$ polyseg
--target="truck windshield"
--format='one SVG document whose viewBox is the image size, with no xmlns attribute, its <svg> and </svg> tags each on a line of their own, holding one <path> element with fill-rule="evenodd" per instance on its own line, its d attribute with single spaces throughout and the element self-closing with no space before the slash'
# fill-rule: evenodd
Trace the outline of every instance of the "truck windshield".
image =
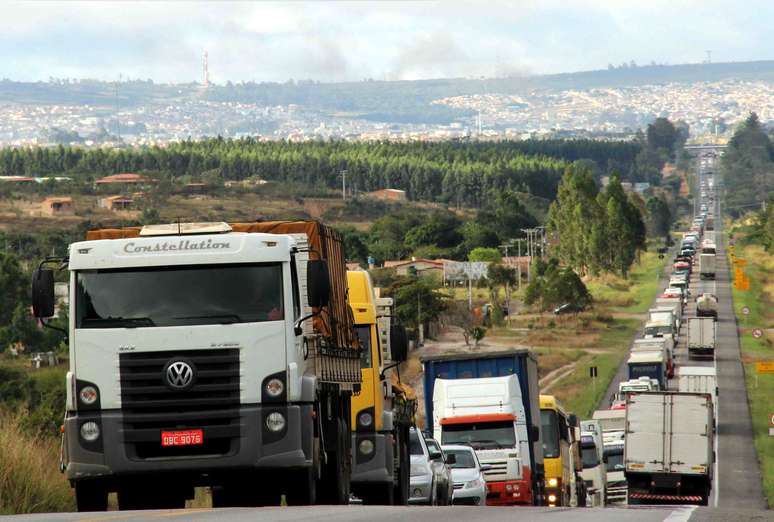
<svg viewBox="0 0 774 522">
<path fill-rule="evenodd" d="M 274 321 L 284 319 L 282 277 L 281 263 L 254 265 L 182 266 L 80 271 L 76 278 L 76 328 L 109 328 L 193 325 Z"/>
<path fill-rule="evenodd" d="M 623 452 L 624 454 L 623 446 L 603 450 L 604 454 L 607 458 L 607 462 L 606 469 L 609 472 L 620 471 L 624 469 L 623 460 Z"/>
<path fill-rule="evenodd" d="M 371 340 L 371 329 L 370 325 L 356 325 L 355 328 L 362 347 L 361 356 L 361 369 L 367 369 L 372 367 Z"/>
<path fill-rule="evenodd" d="M 661 337 L 669 335 L 672 335 L 672 328 L 668 324 L 664 326 L 654 326 L 646 327 L 644 333 L 647 336 L 657 337 Z"/>
<path fill-rule="evenodd" d="M 552 410 L 541 410 L 541 436 L 543 443 L 543 452 L 545 458 L 556 458 L 560 456 L 559 430 L 559 426 L 556 412 Z"/>
<path fill-rule="evenodd" d="M 639 364 L 637 365 L 629 365 L 629 375 L 630 379 L 637 379 L 641 377 L 649 377 L 660 381 L 661 373 L 661 367 L 656 364 Z"/>
<path fill-rule="evenodd" d="M 584 443 L 582 446 L 582 460 L 584 469 L 596 467 L 599 463 L 599 459 L 596 447 L 594 443 Z"/>
<path fill-rule="evenodd" d="M 489 422 L 483 422 L 459 424 L 450 424 L 442 426 L 442 444 L 460 444 L 469 445 L 476 449 L 499 448 L 511 448 L 516 446 L 515 429 L 512 421 L 493 421 Z"/>
</svg>

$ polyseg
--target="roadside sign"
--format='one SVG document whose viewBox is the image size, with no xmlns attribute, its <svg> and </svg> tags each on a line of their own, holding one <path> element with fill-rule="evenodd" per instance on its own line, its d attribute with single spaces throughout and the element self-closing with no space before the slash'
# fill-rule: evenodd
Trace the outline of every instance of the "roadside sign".
<svg viewBox="0 0 774 522">
<path fill-rule="evenodd" d="M 752 330 L 752 336 L 757 339 L 761 338 L 763 334 L 762 330 L 758 328 L 756 328 Z"/>
<path fill-rule="evenodd" d="M 660 259 L 664 259 L 664 255 L 663 254 L 659 254 L 658 258 Z"/>
<path fill-rule="evenodd" d="M 756 361 L 756 373 L 761 374 L 774 374 L 774 361 Z"/>
<path fill-rule="evenodd" d="M 774 413 L 771 413 L 769 416 L 769 420 L 770 426 L 774 427 Z"/>
<path fill-rule="evenodd" d="M 595 366 L 591 366 L 589 369 L 589 374 L 591 378 L 596 378 L 598 374 L 598 368 Z"/>
<path fill-rule="evenodd" d="M 749 315 L 750 311 L 750 309 L 746 306 L 741 309 L 743 315 Z"/>
<path fill-rule="evenodd" d="M 734 261 L 735 264 L 739 266 L 745 266 L 747 263 L 746 259 L 740 258 L 736 258 Z"/>
</svg>

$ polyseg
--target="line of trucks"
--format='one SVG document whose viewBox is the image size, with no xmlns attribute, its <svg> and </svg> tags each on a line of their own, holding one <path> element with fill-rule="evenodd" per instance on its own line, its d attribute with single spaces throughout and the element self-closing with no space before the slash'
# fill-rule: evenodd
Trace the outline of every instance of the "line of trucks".
<svg viewBox="0 0 774 522">
<path fill-rule="evenodd" d="M 185 223 L 89 231 L 85 240 L 70 245 L 67 258 L 46 258 L 33 273 L 33 312 L 44 324 L 57 315 L 54 280 L 69 280 L 69 361 L 60 468 L 73 486 L 79 511 L 105 511 L 110 493 L 117 493 L 118 509 L 182 508 L 197 487 L 210 487 L 214 507 L 351 503 L 353 495 L 365 504 L 407 504 L 412 498 L 410 449 L 417 406 L 415 392 L 400 380 L 398 365 L 407 358 L 406 330 L 393 320 L 392 301 L 378 296 L 366 271 L 346 271 L 341 236 L 317 221 L 238 223 Z M 424 361 L 428 431 L 445 446 L 463 444 L 474 448 L 486 480 L 486 504 L 581 506 L 597 496 L 604 503 L 603 483 L 588 478 L 588 456 L 579 421 L 551 396 L 539 394 L 537 360 L 527 349 L 489 355 L 444 357 Z"/>
<path fill-rule="evenodd" d="M 706 505 L 710 497 L 715 459 L 714 443 L 718 392 L 715 366 L 676 366 L 675 357 L 681 327 L 687 323 L 687 350 L 689 359 L 703 358 L 713 360 L 716 344 L 717 297 L 713 294 L 703 293 L 696 297 L 696 316 L 691 318 L 684 316 L 690 293 L 689 284 L 695 257 L 699 252 L 700 279 L 715 279 L 715 244 L 707 237 L 698 248 L 707 218 L 706 214 L 699 215 L 683 238 L 672 268 L 668 287 L 657 298 L 654 307 L 649 310 L 642 337 L 634 341 L 627 363 L 627 380 L 619 383 L 618 392 L 610 398 L 611 408 L 593 413 L 594 424 L 588 426 L 589 437 L 600 432 L 606 468 L 606 496 L 608 503 L 649 504 L 695 504 Z M 676 379 L 678 386 L 670 385 L 670 379 Z"/>
<path fill-rule="evenodd" d="M 392 300 L 378 297 L 367 272 L 346 270 L 342 239 L 333 229 L 314 221 L 236 223 L 183 223 L 89 231 L 85 240 L 70 245 L 67 259 L 44 259 L 32 276 L 33 312 L 44 324 L 56 314 L 55 279 L 69 280 L 69 368 L 60 468 L 73 486 L 79 511 L 105 511 L 109 492 L 116 492 L 119 509 L 182 508 L 197 487 L 210 487 L 214 507 L 292 504 L 348 504 L 353 494 L 365 504 L 408 504 L 411 493 L 410 431 L 415 426 L 416 394 L 401 380 L 398 365 L 407 358 L 407 331 L 393 320 Z M 661 418 L 669 410 L 686 419 L 700 416 L 700 400 L 685 405 L 673 397 L 658 403 L 642 398 L 664 388 L 675 371 L 672 355 L 687 288 L 669 286 L 631 357 L 628 384 L 620 388 L 615 408 L 584 422 L 565 410 L 553 396 L 539 394 L 537 360 L 529 350 L 440 356 L 423 360 L 427 431 L 442 445 L 466 445 L 474 448 L 486 481 L 487 505 L 597 506 L 632 497 L 636 472 L 672 477 L 669 458 L 643 460 L 640 453 L 622 454 L 635 435 L 626 413 L 652 407 L 662 421 L 645 423 L 644 428 L 675 430 L 677 421 Z M 691 464 L 694 475 L 711 474 L 711 463 Z M 677 373 L 699 391 L 703 390 L 683 367 Z M 660 449 L 674 453 L 682 442 L 671 441 Z M 691 493 L 703 494 L 700 485 L 692 485 Z"/>
</svg>

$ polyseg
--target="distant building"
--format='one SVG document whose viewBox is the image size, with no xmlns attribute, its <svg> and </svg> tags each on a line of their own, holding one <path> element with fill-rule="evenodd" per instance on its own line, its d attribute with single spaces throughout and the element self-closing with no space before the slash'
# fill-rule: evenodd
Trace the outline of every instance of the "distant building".
<svg viewBox="0 0 774 522">
<path fill-rule="evenodd" d="M 404 201 L 407 199 L 405 190 L 393 189 L 382 189 L 377 191 L 369 192 L 367 195 L 377 199 L 383 200 L 394 201 Z"/>
<path fill-rule="evenodd" d="M 74 215 L 74 209 L 72 197 L 48 197 L 43 202 L 41 208 L 44 215 L 56 216 L 67 215 Z"/>
<path fill-rule="evenodd" d="M 650 183 L 648 182 L 635 182 L 633 188 L 634 192 L 642 194 L 650 188 Z"/>
<path fill-rule="evenodd" d="M 99 201 L 99 206 L 108 210 L 115 211 L 120 211 L 131 210 L 135 201 L 130 197 L 117 195 L 101 198 Z"/>
<path fill-rule="evenodd" d="M 101 178 L 95 182 L 96 187 L 101 187 L 115 185 L 144 185 L 157 182 L 157 180 L 145 177 L 139 174 L 131 173 L 121 173 L 112 175 Z"/>
<path fill-rule="evenodd" d="M 191 182 L 184 185 L 183 190 L 184 193 L 190 195 L 199 194 L 203 194 L 206 190 L 207 184 L 202 182 Z"/>
<path fill-rule="evenodd" d="M 31 177 L 13 176 L 0 176 L 0 182 L 7 182 L 21 184 L 25 184 L 30 183 L 35 181 L 35 178 Z"/>
<path fill-rule="evenodd" d="M 408 260 L 384 261 L 384 268 L 391 268 L 395 270 L 398 275 L 409 275 L 414 269 L 418 275 L 425 275 L 435 273 L 442 277 L 444 272 L 444 260 L 416 259 Z"/>
</svg>

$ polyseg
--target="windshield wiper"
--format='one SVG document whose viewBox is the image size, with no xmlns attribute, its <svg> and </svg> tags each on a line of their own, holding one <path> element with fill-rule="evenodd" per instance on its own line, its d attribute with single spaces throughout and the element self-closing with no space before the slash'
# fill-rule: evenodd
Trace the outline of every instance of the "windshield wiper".
<svg viewBox="0 0 774 522">
<path fill-rule="evenodd" d="M 195 320 L 208 319 L 219 320 L 218 322 L 221 324 L 228 324 L 244 322 L 240 316 L 236 314 L 214 314 L 212 315 L 190 316 L 179 317 L 175 317 L 172 319 L 181 320 Z"/>
<path fill-rule="evenodd" d="M 132 318 L 116 317 L 106 317 L 104 318 L 89 318 L 85 320 L 85 322 L 102 324 L 107 323 L 114 323 L 117 325 L 132 328 L 146 326 L 156 326 L 153 320 L 147 317 L 136 317 Z"/>
</svg>

